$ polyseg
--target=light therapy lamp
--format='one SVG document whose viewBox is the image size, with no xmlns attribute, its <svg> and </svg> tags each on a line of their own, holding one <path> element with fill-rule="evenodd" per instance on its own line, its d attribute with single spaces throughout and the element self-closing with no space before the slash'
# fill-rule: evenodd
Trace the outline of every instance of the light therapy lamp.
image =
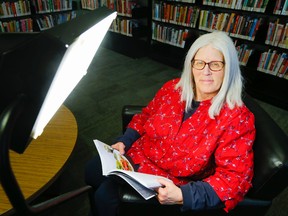
<svg viewBox="0 0 288 216">
<path fill-rule="evenodd" d="M 15 210 L 22 215 L 28 215 L 39 212 L 44 208 L 40 204 L 36 207 L 30 208 L 26 202 L 12 170 L 10 162 L 9 153 L 10 149 L 18 153 L 23 153 L 31 141 L 41 135 L 47 124 L 73 89 L 85 74 L 93 58 L 112 22 L 116 17 L 117 13 L 104 7 L 92 11 L 86 12 L 67 22 L 56 26 L 46 31 L 31 33 L 0 33 L 0 176 L 1 184 Z M 89 186 L 78 190 L 67 196 L 60 197 L 60 201 L 56 199 L 43 205 L 50 206 L 57 205 L 61 202 L 88 190 Z"/>
<path fill-rule="evenodd" d="M 19 153 L 23 153 L 30 141 L 37 138 L 42 132 L 49 121 L 70 93 L 85 74 L 97 50 L 112 22 L 116 16 L 116 12 L 112 12 L 106 8 L 101 8 L 94 11 L 90 12 L 43 32 L 31 33 L 4 33 L 0 34 L 0 114 L 20 96 L 25 97 L 22 112 L 14 126 L 14 131 L 10 146 L 11 149 Z"/>
<path fill-rule="evenodd" d="M 101 20 L 95 25 L 83 32 L 71 45 L 65 44 L 67 49 L 60 63 L 42 106 L 33 128 L 31 135 L 33 138 L 37 138 L 42 132 L 44 128 L 63 102 L 81 79 L 85 75 L 90 64 L 103 39 L 111 24 L 112 20 L 116 18 L 116 13 L 113 13 Z M 89 17 L 88 18 L 93 20 L 93 17 Z M 65 29 L 66 32 L 70 30 Z"/>
</svg>

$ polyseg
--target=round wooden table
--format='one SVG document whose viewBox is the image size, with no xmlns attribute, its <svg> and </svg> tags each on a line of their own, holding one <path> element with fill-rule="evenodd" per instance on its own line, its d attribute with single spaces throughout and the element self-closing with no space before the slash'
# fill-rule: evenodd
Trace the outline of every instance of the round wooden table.
<svg viewBox="0 0 288 216">
<path fill-rule="evenodd" d="M 62 105 L 46 127 L 43 133 L 35 140 L 33 140 L 23 154 L 20 154 L 10 151 L 10 158 L 12 167 L 16 178 L 19 184 L 25 199 L 29 200 L 29 201 L 34 199 L 38 196 L 52 184 L 59 175 L 70 156 L 75 146 L 78 132 L 76 119 L 70 110 L 66 106 Z M 10 203 L 3 189 L 0 184 L 0 215 L 9 215 L 13 208 Z"/>
</svg>

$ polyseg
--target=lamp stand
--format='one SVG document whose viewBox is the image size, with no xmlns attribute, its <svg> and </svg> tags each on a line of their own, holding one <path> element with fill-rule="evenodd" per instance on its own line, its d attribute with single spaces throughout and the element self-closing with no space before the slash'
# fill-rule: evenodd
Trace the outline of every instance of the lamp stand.
<svg viewBox="0 0 288 216">
<path fill-rule="evenodd" d="M 32 206 L 28 205 L 21 190 L 13 172 L 10 161 L 9 152 L 9 146 L 11 139 L 13 136 L 13 130 L 18 118 L 24 110 L 25 100 L 26 96 L 21 95 L 5 110 L 1 113 L 0 118 L 0 181 L 3 188 L 9 200 L 17 214 L 18 215 L 25 216 L 38 215 L 70 200 L 80 196 L 85 193 L 92 191 L 92 186 L 87 185 L 60 195 L 56 197 L 52 198 L 48 200 Z"/>
<path fill-rule="evenodd" d="M 21 95 L 9 106 L 1 113 L 0 120 L 0 176 L 1 184 L 11 203 L 14 207 L 16 211 L 25 215 L 28 209 L 26 202 L 21 190 L 15 177 L 10 163 L 9 150 L 9 145 L 11 141 L 11 137 L 13 136 L 13 132 L 14 126 L 18 118 L 22 112 L 24 106 L 25 96 Z"/>
</svg>

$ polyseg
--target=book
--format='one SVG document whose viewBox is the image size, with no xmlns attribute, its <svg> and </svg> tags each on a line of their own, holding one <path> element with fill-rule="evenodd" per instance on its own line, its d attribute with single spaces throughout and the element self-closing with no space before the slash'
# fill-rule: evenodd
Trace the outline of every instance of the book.
<svg viewBox="0 0 288 216">
<path fill-rule="evenodd" d="M 288 66 L 288 62 L 286 58 L 283 62 L 283 63 L 279 69 L 278 73 L 276 74 L 277 76 L 282 78 L 283 77 L 284 77 L 287 71 Z"/>
<path fill-rule="evenodd" d="M 274 27 L 275 29 L 275 24 L 273 22 L 269 22 L 268 28 L 265 41 L 265 44 L 271 45 L 272 43 L 272 39 L 270 39 L 274 36 L 272 34 Z"/>
<path fill-rule="evenodd" d="M 286 23 L 284 28 L 283 31 L 282 35 L 279 42 L 278 46 L 283 48 L 287 48 L 288 46 L 288 23 Z"/>
<path fill-rule="evenodd" d="M 264 72 L 267 72 L 268 65 L 270 61 L 271 56 L 273 51 L 270 49 L 269 49 L 265 60 L 264 63 L 264 67 L 262 68 L 266 71 Z"/>
<path fill-rule="evenodd" d="M 278 46 L 279 43 L 284 31 L 284 24 L 280 24 L 280 22 L 276 27 L 273 39 L 273 44 L 274 46 Z"/>
<path fill-rule="evenodd" d="M 285 65 L 285 61 L 286 62 L 288 57 L 287 54 L 288 53 L 283 52 L 285 53 L 282 53 L 279 60 L 276 65 L 274 69 L 274 75 L 275 75 L 279 72 L 282 65 Z"/>
<path fill-rule="evenodd" d="M 283 8 L 284 0 L 276 0 L 275 6 L 273 10 L 273 14 L 281 14 L 282 8 Z"/>
<path fill-rule="evenodd" d="M 284 2 L 283 8 L 281 12 L 281 15 L 287 15 L 288 13 L 288 0 L 285 0 L 285 4 Z M 283 0 L 283 1 L 284 1 L 284 0 Z"/>
<path fill-rule="evenodd" d="M 232 28 L 232 22 L 234 25 L 235 16 L 236 14 L 235 13 L 231 13 L 231 15 L 230 15 L 228 23 L 226 27 L 225 32 L 230 33 L 230 32 Z"/>
<path fill-rule="evenodd" d="M 261 53 L 257 68 L 257 70 L 262 71 L 260 72 L 265 72 L 263 71 L 264 63 L 265 62 L 268 52 L 267 51 L 262 53 Z"/>
<path fill-rule="evenodd" d="M 169 179 L 161 176 L 153 175 L 134 171 L 133 164 L 128 159 L 125 155 L 121 155 L 118 151 L 114 149 L 110 146 L 96 139 L 93 140 L 100 157 L 102 167 L 102 171 L 103 175 L 108 176 L 116 176 L 122 179 L 126 182 L 133 188 L 146 200 L 147 200 L 157 195 L 155 189 L 163 186 L 156 180 L 160 178 L 170 181 Z"/>
<path fill-rule="evenodd" d="M 270 67 L 271 69 L 271 64 L 274 65 L 277 58 L 277 50 L 273 50 L 273 51 L 270 58 L 268 63 L 267 68 L 266 68 L 268 73 L 271 73 Z"/>
</svg>

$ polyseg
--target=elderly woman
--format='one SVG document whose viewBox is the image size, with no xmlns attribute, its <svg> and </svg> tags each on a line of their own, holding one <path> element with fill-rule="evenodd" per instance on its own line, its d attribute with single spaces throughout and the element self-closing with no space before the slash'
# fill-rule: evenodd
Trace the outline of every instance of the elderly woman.
<svg viewBox="0 0 288 216">
<path fill-rule="evenodd" d="M 112 147 L 119 150 L 123 154 L 127 154 L 138 168 L 138 172 L 160 175 L 169 178 L 172 182 L 159 179 L 163 187 L 157 189 L 157 199 L 162 204 L 179 204 L 182 211 L 191 210 L 198 210 L 214 208 L 222 208 L 227 212 L 235 207 L 251 187 L 251 182 L 253 175 L 253 152 L 252 148 L 255 137 L 254 116 L 242 102 L 242 81 L 237 52 L 231 38 L 222 32 L 214 32 L 200 36 L 192 45 L 187 54 L 181 78 L 172 80 L 165 83 L 152 100 L 140 113 L 135 115 L 124 133 Z M 119 203 L 118 192 L 118 184 L 108 177 L 101 177 L 101 172 L 96 173 L 95 168 L 95 160 L 87 166 L 86 181 L 95 188 L 94 198 L 97 215 L 116 215 Z M 109 213 L 105 211 L 109 208 Z"/>
</svg>

